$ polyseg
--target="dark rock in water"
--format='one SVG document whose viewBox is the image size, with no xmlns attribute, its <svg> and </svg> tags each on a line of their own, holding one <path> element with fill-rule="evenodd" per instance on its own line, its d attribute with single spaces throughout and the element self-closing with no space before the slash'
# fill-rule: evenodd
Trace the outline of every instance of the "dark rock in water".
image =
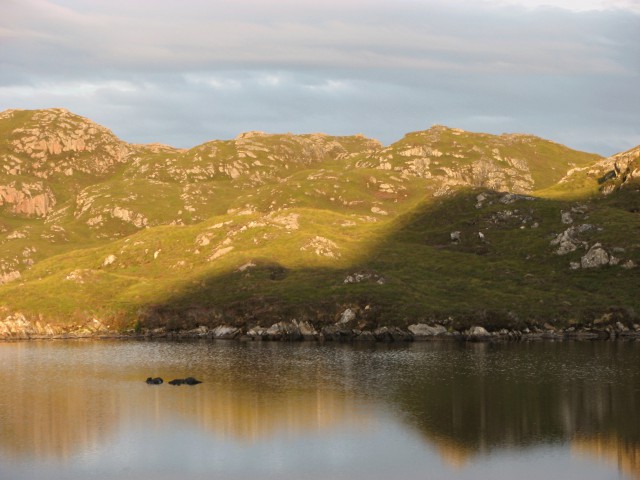
<svg viewBox="0 0 640 480">
<path fill-rule="evenodd" d="M 146 379 L 146 383 L 152 385 L 158 385 L 163 383 L 163 379 L 159 377 L 151 378 L 153 377 L 149 377 Z"/>
<path fill-rule="evenodd" d="M 194 385 L 198 384 L 202 382 L 192 377 L 188 377 L 184 379 L 175 379 L 168 382 L 169 384 L 173 385 L 177 385 L 177 386 L 185 384 L 188 385 Z"/>
</svg>

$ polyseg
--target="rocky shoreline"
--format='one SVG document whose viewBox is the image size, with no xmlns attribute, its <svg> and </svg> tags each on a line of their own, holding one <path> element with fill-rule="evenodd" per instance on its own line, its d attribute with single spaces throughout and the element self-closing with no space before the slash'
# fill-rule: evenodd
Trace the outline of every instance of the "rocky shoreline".
<svg viewBox="0 0 640 480">
<path fill-rule="evenodd" d="M 415 323 L 403 329 L 395 326 L 370 327 L 366 325 L 353 325 L 349 315 L 343 315 L 338 322 L 316 328 L 311 322 L 294 320 L 277 322 L 268 327 L 261 326 L 241 327 L 221 324 L 214 327 L 201 326 L 187 330 L 170 330 L 165 327 L 150 329 L 141 327 L 124 331 L 116 331 L 95 318 L 82 325 L 76 324 L 56 325 L 37 320 L 33 322 L 20 313 L 11 315 L 0 321 L 0 341 L 51 339 L 113 338 L 132 339 L 191 339 L 253 341 L 279 341 L 398 342 L 441 340 L 450 340 L 475 342 L 484 341 L 581 340 L 611 340 L 624 339 L 640 341 L 640 324 L 635 323 L 628 325 L 619 321 L 615 322 L 595 321 L 590 324 L 577 327 L 558 328 L 546 323 L 542 326 L 530 326 L 520 329 L 503 328 L 495 331 L 488 331 L 485 327 L 478 325 L 463 329 L 448 328 L 441 324 Z"/>
</svg>

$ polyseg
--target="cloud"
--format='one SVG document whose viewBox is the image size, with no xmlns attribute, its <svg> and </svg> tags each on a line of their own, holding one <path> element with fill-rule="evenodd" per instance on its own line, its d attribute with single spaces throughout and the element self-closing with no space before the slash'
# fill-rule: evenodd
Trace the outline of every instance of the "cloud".
<svg viewBox="0 0 640 480">
<path fill-rule="evenodd" d="M 531 132 L 560 141 L 571 141 L 572 146 L 612 153 L 640 143 L 638 84 L 640 73 L 640 16 L 635 14 L 637 2 L 605 0 L 475 0 L 354 0 L 349 2 L 297 0 L 264 1 L 158 0 L 4 0 L 0 11 L 0 109 L 63 106 L 103 123 L 128 141 L 162 141 L 185 147 L 213 138 L 229 138 L 246 129 L 347 134 L 359 131 L 390 143 L 406 132 L 442 123 L 471 130 Z"/>
<path fill-rule="evenodd" d="M 66 76 L 71 71 L 114 68 L 135 72 L 242 67 L 299 68 L 310 66 L 332 68 L 407 68 L 437 70 L 551 72 L 568 71 L 575 73 L 603 72 L 626 67 L 611 58 L 609 49 L 562 16 L 554 15 L 524 19 L 502 13 L 490 15 L 475 6 L 461 11 L 432 2 L 373 3 L 367 8 L 362 0 L 337 7 L 333 1 L 312 8 L 305 2 L 274 2 L 281 8 L 273 8 L 273 2 L 214 2 L 192 1 L 186 9 L 183 3 L 169 0 L 130 2 L 89 2 L 67 2 L 63 5 L 49 0 L 9 0 L 8 14 L 0 23 L 10 49 L 4 54 L 12 65 L 36 73 Z"/>
<path fill-rule="evenodd" d="M 640 3 L 636 0 L 483 0 L 486 4 L 502 6 L 512 6 L 523 7 L 531 9 L 542 8 L 546 8 L 563 9 L 576 12 L 601 11 L 613 10 L 633 12 L 640 15 Z"/>
</svg>

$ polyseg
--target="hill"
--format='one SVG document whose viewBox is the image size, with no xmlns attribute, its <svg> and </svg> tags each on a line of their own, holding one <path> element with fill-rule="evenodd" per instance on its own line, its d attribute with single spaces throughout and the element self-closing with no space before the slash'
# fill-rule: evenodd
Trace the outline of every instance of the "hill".
<svg viewBox="0 0 640 480">
<path fill-rule="evenodd" d="M 213 141 L 185 150 L 162 145 L 132 145 L 117 138 L 111 131 L 65 110 L 7 111 L 0 113 L 0 302 L 6 318 L 24 318 L 36 334 L 72 326 L 86 330 L 93 324 L 116 330 L 161 328 L 171 330 L 232 326 L 245 331 L 295 319 L 318 330 L 341 319 L 360 330 L 420 323 L 448 325 L 449 330 L 480 324 L 494 329 L 546 325 L 568 328 L 604 319 L 633 329 L 639 304 L 635 294 L 640 256 L 637 235 L 628 235 L 640 228 L 638 190 L 640 147 L 606 159 L 529 135 L 473 133 L 441 126 L 410 134 L 388 146 L 360 135 L 345 136 L 245 133 L 232 140 Z"/>
</svg>

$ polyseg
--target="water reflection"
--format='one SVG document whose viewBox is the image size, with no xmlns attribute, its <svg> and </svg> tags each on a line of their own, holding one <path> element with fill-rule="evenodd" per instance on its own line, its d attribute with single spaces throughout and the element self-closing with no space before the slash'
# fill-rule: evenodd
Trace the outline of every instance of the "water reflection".
<svg viewBox="0 0 640 480">
<path fill-rule="evenodd" d="M 572 449 L 577 455 L 592 458 L 598 458 L 618 467 L 619 471 L 627 475 L 632 478 L 640 478 L 640 443 L 622 440 L 614 436 L 605 436 L 583 437 L 578 436 L 572 441 Z"/>
<path fill-rule="evenodd" d="M 257 463 L 278 478 L 385 478 L 383 456 L 393 452 L 395 472 L 403 472 L 404 478 L 420 478 L 427 467 L 435 478 L 472 478 L 496 462 L 508 465 L 510 461 L 529 462 L 534 473 L 541 477 L 538 448 L 550 449 L 560 466 L 570 461 L 572 478 L 597 478 L 609 469 L 640 479 L 640 347 L 638 343 L 453 344 L 449 343 L 362 346 L 221 342 L 211 343 L 79 342 L 0 343 L 0 474 L 9 472 L 13 478 L 30 478 L 41 464 L 62 478 L 81 478 L 89 472 L 103 471 L 96 478 L 145 478 L 141 473 L 161 464 L 166 471 L 175 455 L 191 457 L 193 478 L 221 472 L 230 478 L 249 478 Z M 192 375 L 205 381 L 196 387 L 150 386 L 143 379 L 159 375 L 167 379 Z M 105 460 L 119 458 L 118 465 L 133 465 L 129 476 Z M 503 475 L 491 474 L 495 478 L 510 478 L 508 467 Z M 145 452 L 142 457 L 130 455 L 132 451 Z"/>
<path fill-rule="evenodd" d="M 412 362 L 415 369 L 422 373 L 401 381 L 393 402 L 410 413 L 414 425 L 421 430 L 426 440 L 438 445 L 444 456 L 460 466 L 474 456 L 500 448 L 523 447 L 542 444 L 570 444 L 586 445 L 607 445 L 602 449 L 621 458 L 627 458 L 625 471 L 640 477 L 640 466 L 636 456 L 640 443 L 640 396 L 639 345 L 635 343 L 547 343 L 493 345 L 489 344 L 441 345 L 440 350 L 450 349 L 450 355 L 436 355 L 433 361 L 424 356 L 422 360 Z M 613 436 L 615 442 L 600 440 L 601 435 Z"/>
<path fill-rule="evenodd" d="M 104 345 L 93 341 L 54 345 L 42 342 L 1 345 L 3 367 L 0 373 L 0 404 L 2 408 L 0 431 L 0 448 L 17 455 L 67 459 L 76 450 L 90 450 L 107 441 L 121 425 L 145 424 L 153 428 L 176 424 L 190 425 L 224 438 L 253 442 L 282 431 L 292 435 L 302 432 L 320 430 L 347 423 L 365 429 L 372 418 L 370 406 L 355 399 L 355 394 L 326 382 L 330 376 L 317 364 L 314 372 L 296 367 L 295 362 L 278 361 L 278 365 L 247 365 L 249 359 L 238 357 L 236 366 L 228 357 L 219 362 L 210 354 L 211 345 L 175 344 L 150 345 L 137 344 Z M 206 382 L 196 387 L 151 386 L 142 382 L 151 369 L 165 375 L 166 379 L 194 371 Z M 153 357 L 163 357 L 156 349 L 170 354 L 168 365 L 158 364 Z M 264 348 L 263 357 L 275 353 L 272 349 Z M 269 374 L 270 366 L 276 370 Z"/>
</svg>

